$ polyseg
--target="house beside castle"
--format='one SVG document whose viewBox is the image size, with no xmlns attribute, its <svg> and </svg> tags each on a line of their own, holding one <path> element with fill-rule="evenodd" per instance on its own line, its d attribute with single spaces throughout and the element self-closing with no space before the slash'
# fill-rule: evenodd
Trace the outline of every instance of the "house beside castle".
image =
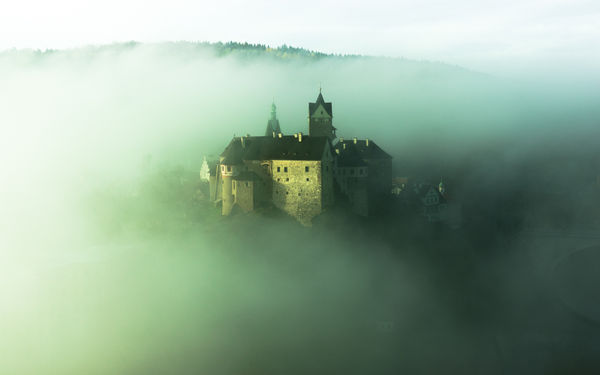
<svg viewBox="0 0 600 375">
<path fill-rule="evenodd" d="M 287 213 L 305 225 L 310 225 L 312 219 L 334 205 L 336 198 L 349 202 L 354 212 L 364 216 L 371 214 L 374 203 L 388 195 L 391 187 L 391 157 L 370 139 L 360 140 L 356 138 L 346 142 L 342 137 L 334 144 L 337 129 L 333 125 L 332 103 L 324 101 L 321 91 L 315 103 L 309 103 L 309 134 L 297 133 L 293 135 L 283 135 L 276 114 L 275 103 L 271 109 L 271 114 L 264 136 L 250 136 L 234 137 L 220 156 L 219 163 L 210 173 L 210 195 L 212 200 L 221 204 L 223 215 L 229 215 L 235 210 L 249 212 L 259 207 L 272 205 Z"/>
</svg>

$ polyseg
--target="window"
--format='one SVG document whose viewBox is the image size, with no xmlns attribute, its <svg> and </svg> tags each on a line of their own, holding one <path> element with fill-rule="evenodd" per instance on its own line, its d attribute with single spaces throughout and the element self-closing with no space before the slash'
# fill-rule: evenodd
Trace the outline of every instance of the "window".
<svg viewBox="0 0 600 375">
<path fill-rule="evenodd" d="M 351 175 L 354 175 L 355 174 L 355 170 L 353 169 L 351 169 L 350 172 Z"/>
<path fill-rule="evenodd" d="M 230 172 L 231 170 L 231 166 L 227 166 L 227 171 Z"/>
<path fill-rule="evenodd" d="M 363 175 L 363 169 L 359 169 L 359 174 L 362 175 Z"/>
<path fill-rule="evenodd" d="M 288 167 L 284 167 L 284 172 L 287 173 L 288 171 Z"/>
<path fill-rule="evenodd" d="M 249 187 L 249 182 L 247 182 L 245 183 L 246 187 Z"/>
<path fill-rule="evenodd" d="M 305 172 L 309 172 L 309 166 L 305 166 Z"/>
<path fill-rule="evenodd" d="M 301 196 L 301 193 L 298 193 L 298 196 Z"/>
<path fill-rule="evenodd" d="M 326 171 L 329 171 L 329 167 L 327 165 L 325 168 Z"/>
<path fill-rule="evenodd" d="M 310 181 L 310 179 L 308 178 L 306 178 L 306 181 Z"/>
<path fill-rule="evenodd" d="M 277 170 L 277 172 L 280 172 L 280 168 L 278 165 Z"/>
<path fill-rule="evenodd" d="M 286 182 L 289 181 L 289 178 L 286 178 Z"/>
<path fill-rule="evenodd" d="M 290 194 L 288 193 L 290 192 L 286 191 L 286 195 Z"/>
<path fill-rule="evenodd" d="M 277 178 L 278 183 L 280 180 L 280 178 Z"/>
</svg>

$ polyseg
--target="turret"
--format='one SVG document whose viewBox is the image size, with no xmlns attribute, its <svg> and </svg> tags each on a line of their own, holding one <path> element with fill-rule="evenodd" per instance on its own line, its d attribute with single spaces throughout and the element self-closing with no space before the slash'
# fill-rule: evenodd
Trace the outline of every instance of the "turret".
<svg viewBox="0 0 600 375">
<path fill-rule="evenodd" d="M 332 102 L 325 102 L 320 89 L 316 102 L 313 103 L 309 103 L 309 136 L 325 136 L 333 140 L 337 137 L 335 133 L 336 129 L 332 126 Z"/>
<path fill-rule="evenodd" d="M 232 188 L 233 177 L 236 171 L 235 166 L 227 164 L 221 164 L 222 188 L 222 215 L 226 216 L 230 214 L 233 208 L 234 202 L 234 198 Z"/>
<path fill-rule="evenodd" d="M 265 136 L 271 136 L 274 134 L 276 135 L 281 133 L 281 130 L 279 122 L 277 118 L 276 110 L 276 106 L 274 102 L 273 102 L 271 107 L 271 111 L 270 118 L 268 121 L 267 127 L 266 129 Z"/>
</svg>

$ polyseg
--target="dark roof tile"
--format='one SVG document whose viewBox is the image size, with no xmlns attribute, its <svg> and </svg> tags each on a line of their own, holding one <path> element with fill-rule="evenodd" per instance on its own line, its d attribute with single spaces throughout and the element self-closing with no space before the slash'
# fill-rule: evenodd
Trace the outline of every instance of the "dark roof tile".
<svg viewBox="0 0 600 375">
<path fill-rule="evenodd" d="M 368 140 L 368 146 L 367 144 L 367 140 L 360 140 L 356 139 L 356 144 L 353 139 L 348 140 L 346 139 L 342 141 L 340 140 L 334 147 L 335 150 L 340 149 L 340 155 L 343 151 L 343 144 L 346 144 L 346 149 L 349 149 L 349 145 L 356 149 L 359 154 L 360 154 L 361 158 L 366 160 L 371 159 L 391 159 L 392 157 L 380 148 L 376 143 L 371 140 Z"/>
<path fill-rule="evenodd" d="M 264 136 L 246 137 L 237 137 L 232 140 L 221 155 L 223 164 L 241 164 L 243 160 L 321 160 L 326 146 L 331 141 L 326 137 L 314 137 L 303 135 L 301 143 L 298 137 L 293 136 L 271 137 Z"/>
</svg>

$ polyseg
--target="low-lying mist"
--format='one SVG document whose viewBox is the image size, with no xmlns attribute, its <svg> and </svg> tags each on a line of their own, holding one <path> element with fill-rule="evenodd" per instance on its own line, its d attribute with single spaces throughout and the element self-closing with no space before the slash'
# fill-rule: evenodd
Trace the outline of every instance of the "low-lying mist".
<svg viewBox="0 0 600 375">
<path fill-rule="evenodd" d="M 556 306 L 549 289 L 535 277 L 528 255 L 520 253 L 525 209 L 546 205 L 531 199 L 530 192 L 562 192 L 592 182 L 598 174 L 599 95 L 594 82 L 569 81 L 567 77 L 515 81 L 440 63 L 357 56 L 330 56 L 283 49 L 259 51 L 248 47 L 178 43 L 146 45 L 136 43 L 61 51 L 7 51 L 0 53 L 1 200 L 0 303 L 0 374 L 72 373 L 125 374 L 398 373 L 566 373 L 593 368 L 589 351 L 552 358 L 541 341 L 567 337 L 563 349 L 597 342 L 594 331 L 583 338 L 568 327 L 589 327 L 577 320 L 560 323 L 568 314 Z M 394 175 L 420 178 L 437 183 L 443 175 L 453 196 L 465 205 L 465 227 L 457 232 L 394 219 L 375 221 L 348 218 L 338 212 L 325 215 L 309 229 L 275 212 L 225 218 L 202 196 L 198 175 L 203 155 L 218 155 L 234 135 L 263 135 L 273 99 L 284 133 L 308 132 L 307 104 L 318 96 L 319 85 L 332 105 L 338 136 L 370 138 L 394 157 Z M 535 225 L 574 229 L 589 201 L 578 195 L 565 204 L 567 209 L 538 216 Z"/>
</svg>

